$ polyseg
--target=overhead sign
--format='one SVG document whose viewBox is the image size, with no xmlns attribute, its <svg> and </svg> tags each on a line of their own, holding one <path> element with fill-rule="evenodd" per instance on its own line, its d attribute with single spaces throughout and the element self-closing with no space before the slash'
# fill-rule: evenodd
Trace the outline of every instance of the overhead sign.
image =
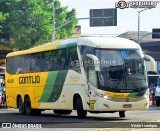
<svg viewBox="0 0 160 131">
<path fill-rule="evenodd" d="M 110 9 L 91 9 L 90 12 L 90 25 L 91 27 L 100 26 L 117 26 L 117 10 L 116 8 L 112 8 Z"/>
<path fill-rule="evenodd" d="M 152 29 L 152 39 L 160 39 L 160 28 L 156 28 L 158 29 Z"/>
</svg>

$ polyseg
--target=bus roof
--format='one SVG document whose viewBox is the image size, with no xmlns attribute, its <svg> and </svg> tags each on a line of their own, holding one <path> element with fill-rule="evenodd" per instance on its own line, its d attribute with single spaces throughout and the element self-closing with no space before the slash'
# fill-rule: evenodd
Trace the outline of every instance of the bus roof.
<svg viewBox="0 0 160 131">
<path fill-rule="evenodd" d="M 79 45 L 84 45 L 94 47 L 100 48 L 117 49 L 140 49 L 140 46 L 136 43 L 130 40 L 122 38 L 114 37 L 116 38 L 111 38 L 93 37 L 79 37 L 81 38 L 76 38 L 65 40 L 57 41 L 52 43 L 48 43 L 31 48 L 26 50 L 13 52 L 8 54 L 7 57 L 20 55 L 25 54 L 27 54 L 39 52 L 43 51 L 52 50 L 63 48 Z"/>
<path fill-rule="evenodd" d="M 122 38 L 117 37 L 113 38 L 97 37 L 85 37 L 83 38 L 84 37 L 78 39 L 78 45 L 87 45 L 93 47 L 103 48 L 114 49 L 140 49 L 140 46 L 136 43 L 130 40 Z"/>
</svg>

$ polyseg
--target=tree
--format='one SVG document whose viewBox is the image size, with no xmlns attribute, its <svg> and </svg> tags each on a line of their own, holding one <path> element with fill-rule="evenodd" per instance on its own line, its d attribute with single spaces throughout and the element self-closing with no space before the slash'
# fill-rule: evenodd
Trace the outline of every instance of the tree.
<svg viewBox="0 0 160 131">
<path fill-rule="evenodd" d="M 56 21 L 55 19 L 56 23 L 55 26 L 58 27 L 63 24 L 67 22 L 68 21 L 75 19 L 76 19 L 76 10 L 74 9 L 70 10 L 72 11 L 67 12 L 67 7 L 61 7 L 61 5 L 59 1 L 55 1 L 55 15 Z M 73 35 L 74 26 L 77 24 L 77 21 L 75 21 L 71 22 L 71 23 L 67 25 L 63 28 L 56 30 L 56 38 L 59 39 L 64 39 L 69 37 Z"/>
<path fill-rule="evenodd" d="M 4 22 L 0 23 L 0 26 L 2 26 L 1 38 L 4 38 L 10 41 L 11 46 L 18 50 L 26 49 L 34 46 L 40 44 L 45 43 L 51 41 L 51 35 L 53 27 L 52 22 L 52 0 L 0 0 L 0 12 L 9 14 L 6 18 Z M 74 9 L 70 11 L 67 11 L 67 7 L 62 7 L 60 6 L 60 2 L 57 0 L 55 2 L 56 22 L 56 27 L 62 24 L 71 19 L 75 19 L 76 17 L 76 12 Z M 77 22 L 74 22 L 63 28 L 56 31 L 56 38 L 59 39 L 63 39 L 71 36 L 74 28 Z M 1 14 L 0 17 L 1 19 Z"/>
<path fill-rule="evenodd" d="M 0 12 L 0 21 L 1 23 L 7 18 L 5 17 L 9 14 L 2 14 L 2 12 Z M 0 32 L 2 32 L 2 26 L 0 24 Z"/>
<path fill-rule="evenodd" d="M 5 15 L 4 17 L 1 11 L 0 14 L 0 21 L 6 20 L 5 19 Z"/>
</svg>

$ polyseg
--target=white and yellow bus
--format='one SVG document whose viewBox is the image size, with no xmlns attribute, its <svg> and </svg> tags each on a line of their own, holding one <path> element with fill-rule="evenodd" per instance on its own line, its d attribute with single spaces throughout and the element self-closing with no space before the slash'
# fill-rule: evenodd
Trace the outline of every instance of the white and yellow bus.
<svg viewBox="0 0 160 131">
<path fill-rule="evenodd" d="M 29 115 L 40 114 L 42 110 L 53 110 L 55 114 L 70 114 L 73 110 L 77 110 L 78 118 L 86 118 L 87 112 L 96 113 L 110 113 L 119 112 L 120 117 L 125 117 L 125 111 L 134 110 L 144 110 L 148 109 L 149 103 L 149 98 L 146 69 L 143 57 L 144 56 L 140 47 L 137 43 L 123 38 L 112 38 L 82 37 L 58 42 L 50 43 L 26 50 L 10 53 L 7 55 L 6 62 L 6 94 L 7 104 L 9 107 L 18 108 L 20 113 Z"/>
</svg>

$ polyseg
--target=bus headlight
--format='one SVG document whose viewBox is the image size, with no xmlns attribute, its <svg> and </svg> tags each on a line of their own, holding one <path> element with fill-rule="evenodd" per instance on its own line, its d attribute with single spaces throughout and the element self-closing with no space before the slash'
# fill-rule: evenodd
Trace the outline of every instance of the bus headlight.
<svg viewBox="0 0 160 131">
<path fill-rule="evenodd" d="M 105 95 L 104 98 L 107 99 L 108 99 L 108 96 Z"/>
<path fill-rule="evenodd" d="M 98 93 L 99 92 L 95 93 L 97 96 L 103 98 L 104 96 L 104 94 Z"/>
<path fill-rule="evenodd" d="M 96 92 L 95 94 L 99 97 L 102 98 L 108 99 L 108 96 L 104 94 Z"/>
</svg>

